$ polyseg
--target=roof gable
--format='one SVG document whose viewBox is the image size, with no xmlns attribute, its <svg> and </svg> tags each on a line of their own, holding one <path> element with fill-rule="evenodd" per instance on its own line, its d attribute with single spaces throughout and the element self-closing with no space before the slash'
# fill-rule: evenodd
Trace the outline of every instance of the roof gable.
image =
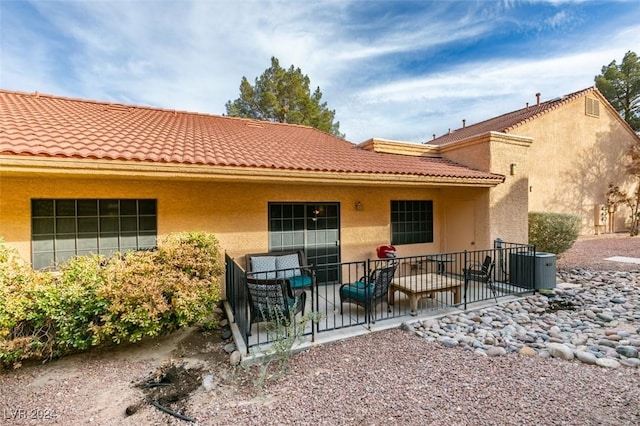
<svg viewBox="0 0 640 426">
<path fill-rule="evenodd" d="M 520 126 L 564 105 L 578 98 L 590 93 L 599 93 L 593 86 L 576 92 L 531 106 L 528 105 L 524 108 L 514 111 L 471 125 L 457 129 L 426 143 L 433 145 L 443 145 L 463 140 L 472 137 L 491 132 L 509 133 Z"/>
</svg>

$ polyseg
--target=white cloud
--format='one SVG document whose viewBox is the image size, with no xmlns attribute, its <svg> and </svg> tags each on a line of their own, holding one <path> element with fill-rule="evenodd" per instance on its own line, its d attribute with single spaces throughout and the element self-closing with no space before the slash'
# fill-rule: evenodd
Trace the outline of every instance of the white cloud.
<svg viewBox="0 0 640 426">
<path fill-rule="evenodd" d="M 625 52 L 640 44 L 640 25 L 633 28 L 612 25 L 605 44 L 567 44 L 561 52 L 548 49 L 542 57 L 528 51 L 524 44 L 518 57 L 495 59 L 481 58 L 461 63 L 442 59 L 437 53 L 459 43 L 472 50 L 474 43 L 505 25 L 504 10 L 519 8 L 519 3 L 436 3 L 394 17 L 390 14 L 369 17 L 367 3 L 355 1 L 307 2 L 235 2 L 231 1 L 75 2 L 32 2 L 53 29 L 51 34 L 37 33 L 44 29 L 4 17 L 2 21 L 2 86 L 9 89 L 30 91 L 212 113 L 224 113 L 224 103 L 237 97 L 241 76 L 246 76 L 251 82 L 269 66 L 271 56 L 278 57 L 283 68 L 294 64 L 311 78 L 312 87 L 319 86 L 329 107 L 335 109 L 343 131 L 354 143 L 373 137 L 422 141 L 459 126 L 463 117 L 470 123 L 521 107 L 539 91 L 547 99 L 590 86 L 602 65 L 621 58 Z M 561 28 L 574 18 L 560 8 L 548 17 L 546 27 Z M 430 61 L 439 69 L 435 73 L 429 65 L 418 75 L 409 65 Z M 373 2 L 374 7 L 383 8 L 385 3 Z M 65 57 L 59 54 L 69 45 Z"/>
</svg>

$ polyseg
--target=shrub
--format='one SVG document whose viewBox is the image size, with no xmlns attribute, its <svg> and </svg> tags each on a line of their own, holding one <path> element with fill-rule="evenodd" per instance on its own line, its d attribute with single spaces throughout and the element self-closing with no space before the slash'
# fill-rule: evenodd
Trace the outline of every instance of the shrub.
<svg viewBox="0 0 640 426">
<path fill-rule="evenodd" d="M 51 281 L 51 274 L 33 271 L 30 266 L 20 258 L 16 250 L 9 247 L 0 239 L 0 365 L 10 365 L 19 366 L 22 360 L 33 358 L 40 358 L 50 354 L 53 343 L 52 322 L 40 308 L 40 299 L 47 297 L 48 285 Z"/>
<path fill-rule="evenodd" d="M 209 315 L 214 304 L 220 300 L 221 294 L 221 285 L 218 280 L 224 271 L 223 262 L 215 235 L 203 233 L 178 233 L 169 235 L 161 241 L 158 251 L 159 261 L 166 266 L 165 270 L 172 294 L 172 303 L 174 310 L 176 326 L 182 326 L 199 322 Z"/>
<path fill-rule="evenodd" d="M 219 278 L 223 271 L 217 240 L 213 235 L 202 233 L 182 233 L 171 235 L 161 241 L 157 251 L 130 252 L 115 255 L 109 259 L 98 256 L 79 256 L 62 265 L 57 275 L 35 271 L 0 240 L 0 365 L 19 365 L 24 359 L 44 359 L 86 349 L 96 345 L 138 341 L 144 337 L 152 337 L 200 322 L 210 315 L 215 303 L 219 301 L 221 286 Z"/>
<path fill-rule="evenodd" d="M 102 316 L 102 323 L 92 325 L 95 345 L 110 340 L 117 344 L 123 341 L 135 342 L 144 337 L 152 337 L 172 331 L 178 328 L 198 323 L 210 314 L 215 303 L 220 300 L 220 288 L 219 277 L 223 272 L 217 240 L 212 234 L 198 233 L 181 233 L 170 235 L 161 240 L 157 251 L 128 253 L 121 257 L 113 257 L 104 268 L 104 284 L 98 292 L 98 298 L 109 301 L 106 314 Z"/>
<path fill-rule="evenodd" d="M 575 215 L 559 213 L 533 212 L 529 212 L 529 223 L 528 227 L 529 233 L 529 243 L 535 245 L 537 251 L 555 253 L 558 257 L 572 246 L 577 239 L 581 228 L 581 218 Z"/>
<path fill-rule="evenodd" d="M 91 325 L 100 321 L 101 317 L 106 314 L 109 303 L 107 299 L 99 297 L 98 292 L 105 285 L 103 266 L 106 258 L 96 255 L 90 256 L 78 256 L 61 265 L 59 277 L 51 285 L 56 289 L 57 303 L 51 306 L 49 314 L 53 321 L 56 332 L 54 351 L 53 355 L 57 356 L 79 350 L 86 350 L 93 345 L 94 335 Z"/>
</svg>

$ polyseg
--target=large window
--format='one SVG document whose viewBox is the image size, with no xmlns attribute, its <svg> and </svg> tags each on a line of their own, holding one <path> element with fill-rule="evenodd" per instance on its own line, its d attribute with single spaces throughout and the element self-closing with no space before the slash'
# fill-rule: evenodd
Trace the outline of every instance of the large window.
<svg viewBox="0 0 640 426">
<path fill-rule="evenodd" d="M 391 203 L 391 244 L 395 245 L 433 242 L 433 202 L 421 200 L 413 201 L 397 201 L 393 200 Z"/>
<path fill-rule="evenodd" d="M 76 255 L 101 254 L 108 256 L 115 252 L 152 248 L 156 246 L 157 226 L 157 201 L 152 199 L 33 199 L 31 204 L 32 228 L 32 260 L 34 269 L 50 268 Z"/>
</svg>

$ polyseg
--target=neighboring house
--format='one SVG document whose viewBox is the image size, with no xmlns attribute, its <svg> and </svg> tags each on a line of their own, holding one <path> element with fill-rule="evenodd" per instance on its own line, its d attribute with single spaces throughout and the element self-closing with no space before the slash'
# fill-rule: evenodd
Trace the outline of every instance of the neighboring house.
<svg viewBox="0 0 640 426">
<path fill-rule="evenodd" d="M 488 248 L 497 236 L 513 242 L 527 242 L 527 193 L 508 172 L 510 162 L 524 163 L 529 142 L 508 136 L 508 142 L 490 141 L 509 150 L 508 162 L 465 165 L 455 148 L 449 160 L 448 148 L 375 140 L 356 145 L 309 127 L 67 98 L 0 90 L 0 236 L 38 268 L 47 268 L 76 254 L 103 253 L 152 247 L 159 236 L 178 231 L 207 231 L 215 234 L 224 250 L 237 259 L 248 253 L 304 247 L 311 263 L 320 264 L 374 258 L 376 245 L 396 244 L 400 257 L 473 248 Z"/>
<path fill-rule="evenodd" d="M 629 212 L 622 210 L 615 214 L 612 226 L 602 222 L 601 218 L 608 219 L 608 215 L 598 209 L 606 203 L 606 193 L 609 183 L 623 184 L 628 181 L 624 165 L 626 160 L 625 153 L 631 145 L 640 143 L 640 139 L 596 88 L 588 88 L 574 93 L 544 102 L 540 102 L 540 93 L 533 105 L 475 124 L 457 129 L 426 143 L 438 146 L 442 156 L 473 168 L 496 171 L 493 165 L 487 163 L 492 142 L 496 140 L 530 144 L 527 154 L 520 159 L 507 152 L 502 156 L 497 153 L 491 153 L 491 158 L 514 164 L 510 174 L 521 179 L 519 184 L 527 190 L 529 211 L 561 212 L 575 214 L 582 218 L 583 233 L 592 233 L 606 230 L 625 231 Z M 492 191 L 495 196 L 504 191 Z"/>
</svg>

